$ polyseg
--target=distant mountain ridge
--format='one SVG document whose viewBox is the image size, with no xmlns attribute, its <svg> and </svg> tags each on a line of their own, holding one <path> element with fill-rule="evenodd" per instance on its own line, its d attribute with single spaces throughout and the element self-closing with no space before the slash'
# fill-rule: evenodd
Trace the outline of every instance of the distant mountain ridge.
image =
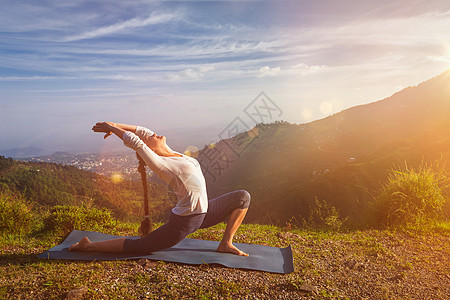
<svg viewBox="0 0 450 300">
<path fill-rule="evenodd" d="M 389 169 L 406 162 L 414 166 L 422 161 L 445 160 L 450 154 L 450 70 L 439 75 L 416 86 L 407 88 L 383 100 L 350 108 L 323 119 L 304 124 L 260 124 L 250 131 L 238 135 L 232 139 L 219 141 L 215 146 L 216 152 L 224 153 L 222 161 L 228 160 L 228 168 L 223 168 L 213 176 L 206 174 L 209 196 L 213 197 L 233 189 L 247 188 L 253 197 L 252 208 L 249 212 L 249 219 L 260 222 L 283 221 L 306 216 L 316 196 L 337 207 L 343 215 L 358 218 L 386 178 Z M 203 152 L 212 152 L 206 148 L 201 151 L 198 159 L 206 168 L 214 170 L 214 165 Z M 230 145 L 239 145 L 230 151 Z"/>
<path fill-rule="evenodd" d="M 48 152 L 40 148 L 34 147 L 26 147 L 24 148 L 14 148 L 10 149 L 0 150 L 0 155 L 2 156 L 16 158 L 24 158 L 34 156 L 39 156 L 46 155 L 49 153 Z"/>
</svg>

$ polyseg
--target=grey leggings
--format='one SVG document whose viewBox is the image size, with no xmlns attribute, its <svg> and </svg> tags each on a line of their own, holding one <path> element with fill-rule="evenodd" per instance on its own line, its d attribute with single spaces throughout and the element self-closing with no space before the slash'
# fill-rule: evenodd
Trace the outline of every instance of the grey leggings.
<svg viewBox="0 0 450 300">
<path fill-rule="evenodd" d="M 127 238 L 124 243 L 124 252 L 128 253 L 147 254 L 174 246 L 182 240 L 188 235 L 196 231 L 197 229 L 210 227 L 225 220 L 235 209 L 244 209 L 249 207 L 250 201 L 250 194 L 244 190 L 238 190 L 220 196 L 208 201 L 208 208 L 207 213 L 198 214 L 186 216 L 181 216 L 171 213 L 169 220 L 167 223 L 143 237 L 138 239 Z"/>
</svg>

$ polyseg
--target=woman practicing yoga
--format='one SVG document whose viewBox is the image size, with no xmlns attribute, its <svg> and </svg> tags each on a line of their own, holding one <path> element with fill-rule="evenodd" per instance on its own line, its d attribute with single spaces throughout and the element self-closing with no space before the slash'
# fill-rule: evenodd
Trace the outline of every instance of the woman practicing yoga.
<svg viewBox="0 0 450 300">
<path fill-rule="evenodd" d="M 139 126 L 105 122 L 99 122 L 91 129 L 95 132 L 105 133 L 104 139 L 113 134 L 123 140 L 124 144 L 135 151 L 157 176 L 169 185 L 177 196 L 177 205 L 173 208 L 168 222 L 162 226 L 139 239 L 121 238 L 106 241 L 92 242 L 86 237 L 70 247 L 68 251 L 90 251 L 119 253 L 123 252 L 128 253 L 146 254 L 171 247 L 183 240 L 186 236 L 200 228 L 206 228 L 214 225 L 222 221 L 229 216 L 228 222 L 222 239 L 217 249 L 218 252 L 224 252 L 244 256 L 249 255 L 235 247 L 232 242 L 235 233 L 244 219 L 250 203 L 250 194 L 244 190 L 240 190 L 228 193 L 208 201 L 206 189 L 206 183 L 199 164 L 197 160 L 193 158 L 174 151 L 167 145 L 165 136 L 159 136 L 149 129 Z"/>
</svg>

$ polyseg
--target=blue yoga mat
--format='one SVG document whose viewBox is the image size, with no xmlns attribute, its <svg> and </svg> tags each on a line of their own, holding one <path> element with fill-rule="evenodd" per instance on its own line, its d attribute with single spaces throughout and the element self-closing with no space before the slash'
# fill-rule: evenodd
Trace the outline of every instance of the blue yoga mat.
<svg viewBox="0 0 450 300">
<path fill-rule="evenodd" d="M 92 241 L 100 241 L 112 239 L 121 237 L 95 232 L 74 230 L 70 234 L 62 243 L 37 256 L 40 258 L 68 260 L 118 260 L 146 258 L 146 259 L 197 265 L 204 264 L 219 264 L 227 267 L 262 271 L 285 274 L 294 271 L 292 250 L 290 246 L 283 248 L 279 248 L 260 245 L 241 243 L 234 243 L 238 248 L 249 254 L 249 257 L 239 256 L 227 253 L 220 253 L 215 250 L 220 242 L 214 241 L 191 239 L 186 238 L 176 245 L 167 249 L 155 252 L 149 255 L 119 254 L 96 252 L 91 252 L 67 251 L 70 246 L 86 236 Z"/>
</svg>

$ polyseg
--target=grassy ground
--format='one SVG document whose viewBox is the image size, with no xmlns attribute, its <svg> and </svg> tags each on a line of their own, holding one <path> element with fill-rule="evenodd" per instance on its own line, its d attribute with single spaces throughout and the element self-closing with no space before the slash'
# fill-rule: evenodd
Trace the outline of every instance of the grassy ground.
<svg viewBox="0 0 450 300">
<path fill-rule="evenodd" d="M 45 299 L 60 298 L 68 291 L 86 286 L 85 299 L 162 299 L 185 298 L 205 299 L 270 298 L 297 299 L 303 297 L 312 298 L 369 299 L 446 299 L 450 293 L 450 231 L 402 232 L 372 230 L 343 232 L 326 232 L 310 230 L 286 230 L 276 227 L 250 224 L 241 226 L 236 237 L 236 242 L 253 243 L 281 247 L 293 245 L 295 272 L 285 275 L 226 268 L 214 265 L 191 266 L 171 263 L 145 261 L 77 262 L 37 259 L 36 255 L 61 242 L 63 237 L 54 236 L 26 237 L 3 235 L 0 241 L 0 299 Z M 200 230 L 189 237 L 193 238 L 219 240 L 225 228 L 222 223 L 212 228 Z M 135 226 L 123 226 L 117 234 L 134 234 Z M 304 283 L 312 286 L 315 292 L 302 291 Z"/>
</svg>

